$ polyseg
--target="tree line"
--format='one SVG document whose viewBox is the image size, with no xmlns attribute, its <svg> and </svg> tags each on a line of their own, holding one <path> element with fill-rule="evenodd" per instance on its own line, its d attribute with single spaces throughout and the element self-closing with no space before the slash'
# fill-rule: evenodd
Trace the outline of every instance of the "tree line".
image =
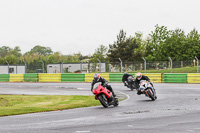
<svg viewBox="0 0 200 133">
<path fill-rule="evenodd" d="M 38 45 L 34 47 L 29 51 L 22 55 L 21 52 L 20 47 L 16 46 L 15 48 L 11 48 L 7 46 L 0 47 L 0 64 L 6 64 L 6 60 L 11 65 L 24 64 L 25 61 L 28 65 L 28 72 L 33 72 L 34 74 L 36 68 L 41 68 L 41 60 L 46 64 L 53 63 L 60 63 L 59 59 L 64 63 L 68 63 L 89 62 L 97 63 L 99 61 L 104 62 L 114 63 L 119 62 L 119 58 L 124 62 L 135 62 L 142 61 L 142 56 L 148 61 L 164 61 L 168 60 L 168 57 L 175 61 L 189 60 L 193 60 L 195 56 L 200 59 L 200 35 L 196 29 L 191 30 L 187 35 L 183 30 L 179 29 L 172 30 L 168 30 L 166 26 L 155 25 L 155 30 L 151 32 L 147 38 L 143 39 L 143 36 L 142 32 L 136 32 L 135 35 L 127 37 L 126 32 L 122 29 L 117 36 L 116 41 L 115 41 L 107 47 L 103 44 L 98 47 L 95 51 L 93 55 L 89 56 L 83 56 L 80 52 L 72 55 L 63 55 L 58 52 L 53 52 L 50 47 L 44 47 Z"/>
<path fill-rule="evenodd" d="M 117 37 L 117 41 L 113 44 L 109 45 L 108 56 L 109 61 L 113 62 L 117 61 L 119 57 L 125 62 L 128 62 L 141 61 L 143 56 L 147 61 L 164 61 L 169 60 L 168 57 L 171 57 L 172 60 L 178 61 L 189 60 L 193 60 L 195 57 L 200 58 L 200 35 L 196 29 L 191 30 L 187 35 L 186 35 L 184 31 L 180 29 L 170 30 L 168 30 L 166 26 L 160 26 L 156 25 L 155 30 L 151 32 L 147 38 L 145 39 L 142 38 L 142 33 L 139 32 L 135 33 L 135 36 L 126 37 L 126 33 L 122 30 L 120 32 L 118 36 Z"/>
</svg>

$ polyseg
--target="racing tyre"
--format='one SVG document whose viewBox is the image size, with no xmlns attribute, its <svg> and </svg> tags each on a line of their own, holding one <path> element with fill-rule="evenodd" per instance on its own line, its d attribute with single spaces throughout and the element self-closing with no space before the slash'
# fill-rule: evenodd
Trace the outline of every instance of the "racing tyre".
<svg viewBox="0 0 200 133">
<path fill-rule="evenodd" d="M 114 106 L 118 106 L 119 104 L 118 98 L 115 98 L 114 102 Z"/>
<path fill-rule="evenodd" d="M 150 98 L 151 98 L 154 102 L 157 97 L 153 95 L 152 94 L 149 90 L 148 93 L 148 94 Z"/>
<path fill-rule="evenodd" d="M 103 94 L 102 94 L 98 96 L 98 98 L 103 107 L 107 108 L 108 106 L 108 101 L 107 97 Z"/>
</svg>

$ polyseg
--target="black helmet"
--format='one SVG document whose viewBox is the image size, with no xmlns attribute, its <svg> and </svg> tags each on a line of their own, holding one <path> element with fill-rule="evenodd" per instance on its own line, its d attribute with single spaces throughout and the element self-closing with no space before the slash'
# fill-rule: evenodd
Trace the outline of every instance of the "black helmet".
<svg viewBox="0 0 200 133">
<path fill-rule="evenodd" d="M 127 71 L 126 73 L 125 71 L 124 75 L 128 75 Z"/>
<path fill-rule="evenodd" d="M 133 76 L 129 76 L 128 79 L 128 81 L 133 81 L 134 79 L 134 77 Z"/>
<path fill-rule="evenodd" d="M 94 75 L 94 79 L 95 81 L 99 81 L 100 77 L 101 76 L 97 73 L 95 74 Z"/>
</svg>

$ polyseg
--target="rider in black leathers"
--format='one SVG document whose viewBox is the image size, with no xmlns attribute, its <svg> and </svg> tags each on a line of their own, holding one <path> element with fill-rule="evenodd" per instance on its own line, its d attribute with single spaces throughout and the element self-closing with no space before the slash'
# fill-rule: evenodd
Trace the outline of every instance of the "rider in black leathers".
<svg viewBox="0 0 200 133">
<path fill-rule="evenodd" d="M 150 79 L 146 76 L 142 75 L 141 73 L 137 73 L 136 76 L 135 82 L 134 82 L 137 90 L 137 94 L 140 95 L 141 93 L 141 91 L 139 89 L 140 86 L 139 85 L 141 80 L 145 80 L 149 82 L 150 82 L 151 85 L 153 86 L 153 85 L 150 81 Z"/>
<path fill-rule="evenodd" d="M 116 96 L 111 86 L 109 84 L 108 86 L 108 81 L 105 79 L 101 77 L 100 76 L 97 72 L 95 75 L 94 73 L 94 78 L 91 84 L 91 91 L 93 91 L 94 84 L 98 82 L 101 82 L 101 85 L 111 91 L 114 97 Z"/>
<path fill-rule="evenodd" d="M 122 81 L 124 84 L 124 86 L 128 86 L 128 82 L 127 84 L 128 78 L 129 76 L 133 76 L 132 75 L 125 72 L 123 75 L 122 80 Z"/>
</svg>

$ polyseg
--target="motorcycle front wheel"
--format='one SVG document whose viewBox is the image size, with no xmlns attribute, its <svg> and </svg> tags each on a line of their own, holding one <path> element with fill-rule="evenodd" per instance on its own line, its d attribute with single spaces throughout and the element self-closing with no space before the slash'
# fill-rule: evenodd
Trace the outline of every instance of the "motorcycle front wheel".
<svg viewBox="0 0 200 133">
<path fill-rule="evenodd" d="M 147 92 L 150 98 L 154 101 L 158 98 L 157 97 L 154 93 L 149 92 L 152 90 L 148 90 Z"/>
<path fill-rule="evenodd" d="M 114 98 L 114 105 L 115 107 L 119 105 L 119 103 L 118 98 Z"/>
<path fill-rule="evenodd" d="M 100 94 L 98 97 L 99 100 L 103 107 L 107 108 L 108 106 L 108 100 L 106 96 L 104 95 L 106 94 Z"/>
</svg>

